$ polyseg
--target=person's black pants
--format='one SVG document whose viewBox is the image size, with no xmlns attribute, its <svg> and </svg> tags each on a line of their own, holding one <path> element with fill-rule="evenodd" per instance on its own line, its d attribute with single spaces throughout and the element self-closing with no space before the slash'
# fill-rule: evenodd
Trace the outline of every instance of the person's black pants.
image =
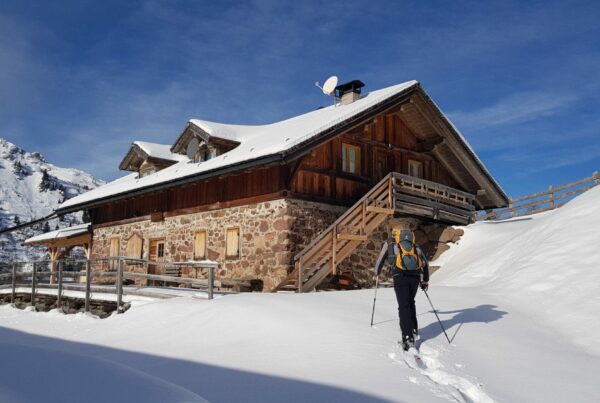
<svg viewBox="0 0 600 403">
<path fill-rule="evenodd" d="M 393 275 L 394 284 L 394 288 L 398 304 L 398 309 L 400 326 L 403 337 L 412 337 L 413 330 L 418 329 L 415 302 L 414 300 L 420 283 L 420 275 L 407 275 L 400 273 L 398 273 Z"/>
</svg>

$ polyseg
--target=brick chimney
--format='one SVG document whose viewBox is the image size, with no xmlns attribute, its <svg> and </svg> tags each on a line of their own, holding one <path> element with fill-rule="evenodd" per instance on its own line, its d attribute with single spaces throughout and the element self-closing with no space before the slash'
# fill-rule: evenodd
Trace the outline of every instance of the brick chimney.
<svg viewBox="0 0 600 403">
<path fill-rule="evenodd" d="M 335 88 L 337 98 L 340 99 L 342 105 L 350 104 L 360 98 L 361 90 L 365 85 L 362 81 L 358 80 L 355 80 L 339 85 Z"/>
</svg>

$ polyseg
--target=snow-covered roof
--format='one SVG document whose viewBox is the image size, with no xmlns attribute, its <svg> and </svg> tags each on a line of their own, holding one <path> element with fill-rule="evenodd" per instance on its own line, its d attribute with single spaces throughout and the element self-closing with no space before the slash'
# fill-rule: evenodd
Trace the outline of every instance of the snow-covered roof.
<svg viewBox="0 0 600 403">
<path fill-rule="evenodd" d="M 197 163 L 190 162 L 186 159 L 150 175 L 139 178 L 137 174 L 133 173 L 66 201 L 57 208 L 62 210 L 93 201 L 110 197 L 174 180 L 209 172 L 240 163 L 286 151 L 338 124 L 380 103 L 393 96 L 418 85 L 417 81 L 412 80 L 407 82 L 371 92 L 363 96 L 359 100 L 347 105 L 336 104 L 285 120 L 265 125 L 241 125 L 225 124 L 195 119 L 191 119 L 189 123 L 198 127 L 212 136 L 239 142 L 240 145 L 229 151 L 209 160 Z"/>
<path fill-rule="evenodd" d="M 136 145 L 145 153 L 150 157 L 166 160 L 175 161 L 186 161 L 188 160 L 186 156 L 180 154 L 172 153 L 170 150 L 171 146 L 162 144 L 148 142 L 142 141 L 134 141 L 133 144 Z"/>
<path fill-rule="evenodd" d="M 184 158 L 176 163 L 155 173 L 140 178 L 137 174 L 130 174 L 100 187 L 66 201 L 58 207 L 58 211 L 71 210 L 75 207 L 97 201 L 151 188 L 174 181 L 178 181 L 201 175 L 212 175 L 234 165 L 250 163 L 255 160 L 265 160 L 270 157 L 279 158 L 299 147 L 304 143 L 349 120 L 376 107 L 397 95 L 419 87 L 418 82 L 413 80 L 371 92 L 347 105 L 336 104 L 285 120 L 265 125 L 242 125 L 226 124 L 196 119 L 191 119 L 188 124 L 211 136 L 239 143 L 235 148 L 206 161 L 195 163 Z M 487 171 L 484 165 L 477 157 L 464 137 L 457 131 L 460 139 L 471 152 L 480 167 L 488 175 L 491 182 L 502 192 L 501 188 Z M 149 146 L 153 143 L 136 142 L 139 146 L 148 148 L 152 152 L 167 152 L 165 148 Z"/>
<path fill-rule="evenodd" d="M 77 225 L 70 227 L 48 232 L 29 238 L 24 241 L 24 244 L 30 244 L 51 241 L 61 239 L 72 238 L 72 237 L 90 232 L 90 223 L 85 223 L 83 224 Z"/>
</svg>

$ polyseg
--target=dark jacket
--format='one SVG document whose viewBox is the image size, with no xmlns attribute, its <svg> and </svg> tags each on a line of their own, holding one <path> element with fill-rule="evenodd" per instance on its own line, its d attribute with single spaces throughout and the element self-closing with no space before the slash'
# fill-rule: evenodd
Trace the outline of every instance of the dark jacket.
<svg viewBox="0 0 600 403">
<path fill-rule="evenodd" d="M 395 265 L 395 261 L 396 255 L 400 252 L 398 247 L 393 240 L 388 240 L 382 247 L 381 251 L 376 262 L 375 269 L 378 276 L 384 268 L 386 261 L 388 262 L 393 271 L 400 271 Z M 423 264 L 422 271 L 417 272 L 420 274 L 422 272 L 423 276 L 423 282 L 429 282 L 429 277 L 428 262 L 424 254 L 419 246 L 415 244 L 416 251 Z"/>
</svg>

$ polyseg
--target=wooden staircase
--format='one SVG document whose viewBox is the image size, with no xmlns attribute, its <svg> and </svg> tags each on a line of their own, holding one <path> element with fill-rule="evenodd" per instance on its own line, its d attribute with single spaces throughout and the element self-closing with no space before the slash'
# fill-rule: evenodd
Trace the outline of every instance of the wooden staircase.
<svg viewBox="0 0 600 403">
<path fill-rule="evenodd" d="M 393 172 L 384 178 L 343 214 L 329 227 L 319 235 L 294 257 L 294 269 L 273 291 L 310 292 L 331 273 L 336 275 L 336 268 L 346 257 L 350 256 L 361 243 L 366 241 L 371 233 L 387 218 L 395 213 L 410 216 L 421 217 L 451 224 L 467 224 L 474 219 L 476 199 L 474 195 L 437 183 Z"/>
<path fill-rule="evenodd" d="M 282 283 L 277 286 L 273 291 L 307 292 L 311 291 L 331 273 L 335 274 L 337 265 L 354 252 L 359 245 L 367 240 L 369 235 L 387 218 L 394 214 L 393 174 L 391 172 L 335 221 L 331 226 L 321 233 L 299 253 L 294 257 L 295 268 Z"/>
</svg>

